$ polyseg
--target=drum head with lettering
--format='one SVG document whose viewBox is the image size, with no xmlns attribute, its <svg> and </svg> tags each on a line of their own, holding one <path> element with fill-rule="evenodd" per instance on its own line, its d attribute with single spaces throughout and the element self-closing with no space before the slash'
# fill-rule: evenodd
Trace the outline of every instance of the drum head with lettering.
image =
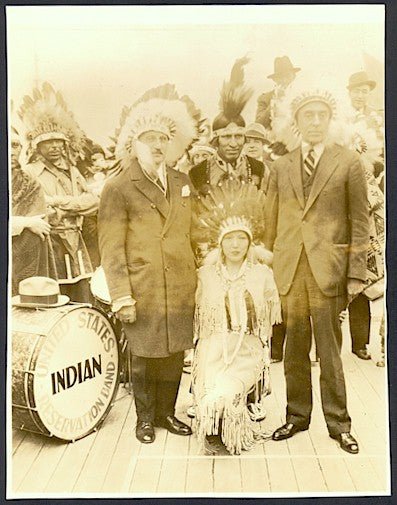
<svg viewBox="0 0 397 505">
<path fill-rule="evenodd" d="M 35 366 L 33 389 L 38 414 L 44 425 L 52 435 L 65 440 L 75 440 L 84 436 L 91 432 L 107 414 L 118 384 L 118 352 L 116 336 L 108 319 L 98 310 L 88 307 L 79 307 L 68 312 L 52 327 L 38 354 Z"/>
</svg>

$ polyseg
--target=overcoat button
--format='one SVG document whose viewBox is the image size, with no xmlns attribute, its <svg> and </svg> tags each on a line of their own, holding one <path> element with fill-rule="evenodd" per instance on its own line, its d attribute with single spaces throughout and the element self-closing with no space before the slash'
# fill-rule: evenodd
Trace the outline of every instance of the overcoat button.
<svg viewBox="0 0 397 505">
<path fill-rule="evenodd" d="M 184 200 L 182 203 L 182 206 L 186 207 L 186 203 Z"/>
<path fill-rule="evenodd" d="M 151 203 L 151 208 L 156 209 L 156 205 L 153 203 Z"/>
<path fill-rule="evenodd" d="M 168 272 L 169 271 L 169 267 L 166 266 L 164 269 L 165 272 Z"/>
</svg>

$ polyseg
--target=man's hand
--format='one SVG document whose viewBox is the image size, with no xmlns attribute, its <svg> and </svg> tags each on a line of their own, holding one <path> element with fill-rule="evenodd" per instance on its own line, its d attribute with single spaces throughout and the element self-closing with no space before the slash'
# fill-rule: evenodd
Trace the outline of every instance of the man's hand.
<svg viewBox="0 0 397 505">
<path fill-rule="evenodd" d="M 121 322 L 133 324 L 136 320 L 136 310 L 135 305 L 131 306 L 130 304 L 129 306 L 125 306 L 120 309 L 116 314 L 117 317 Z"/>
<path fill-rule="evenodd" d="M 34 233 L 39 236 L 43 241 L 45 237 L 45 236 L 49 235 L 51 228 L 50 224 L 49 224 L 43 219 L 45 216 L 44 214 L 42 215 L 29 217 L 26 226 L 26 228 L 28 228 Z"/>
<path fill-rule="evenodd" d="M 361 293 L 365 286 L 365 285 L 364 281 L 358 279 L 354 279 L 350 278 L 347 283 L 348 303 L 350 303 L 357 295 Z"/>
</svg>

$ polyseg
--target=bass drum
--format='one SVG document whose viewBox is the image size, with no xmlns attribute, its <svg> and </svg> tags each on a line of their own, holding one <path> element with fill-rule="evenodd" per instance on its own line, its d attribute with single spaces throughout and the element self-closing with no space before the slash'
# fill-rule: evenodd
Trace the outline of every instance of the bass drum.
<svg viewBox="0 0 397 505">
<path fill-rule="evenodd" d="M 99 427 L 110 410 L 117 392 L 119 380 L 119 355 L 117 339 L 111 323 L 100 310 L 93 308 L 89 305 L 78 304 L 48 309 L 12 308 L 12 423 L 14 427 L 69 441 L 74 441 L 87 435 Z"/>
</svg>

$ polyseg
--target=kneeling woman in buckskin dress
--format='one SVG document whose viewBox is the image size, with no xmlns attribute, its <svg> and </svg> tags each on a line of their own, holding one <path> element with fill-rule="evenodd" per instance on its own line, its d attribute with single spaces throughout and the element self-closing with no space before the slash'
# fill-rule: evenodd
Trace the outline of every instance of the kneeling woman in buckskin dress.
<svg viewBox="0 0 397 505">
<path fill-rule="evenodd" d="M 198 220 L 206 231 L 208 240 L 216 245 L 199 271 L 196 299 L 195 328 L 196 344 L 192 369 L 193 391 L 197 421 L 196 432 L 202 449 L 211 454 L 218 452 L 223 444 L 231 455 L 252 448 L 255 442 L 266 438 L 266 434 L 261 432 L 260 425 L 251 420 L 247 408 L 247 394 L 254 391 L 258 400 L 270 393 L 269 360 L 269 341 L 273 324 L 281 321 L 279 298 L 271 269 L 257 261 L 257 248 L 255 244 L 261 237 L 263 230 L 263 194 L 251 185 L 244 185 L 230 181 L 220 188 L 215 188 L 209 196 L 202 200 Z"/>
</svg>

